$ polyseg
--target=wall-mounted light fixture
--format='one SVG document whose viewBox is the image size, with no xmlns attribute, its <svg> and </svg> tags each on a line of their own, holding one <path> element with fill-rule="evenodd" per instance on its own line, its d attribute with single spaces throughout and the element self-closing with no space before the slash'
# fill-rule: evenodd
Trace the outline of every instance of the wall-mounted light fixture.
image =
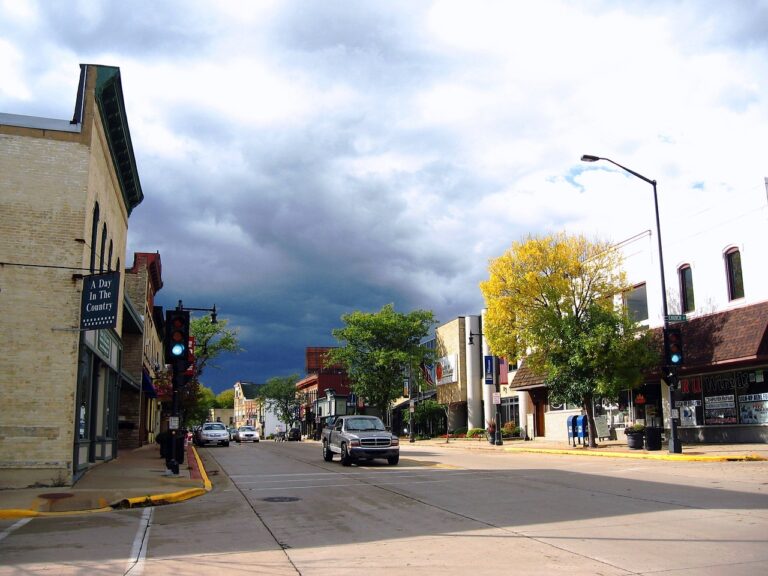
<svg viewBox="0 0 768 576">
<path fill-rule="evenodd" d="M 470 331 L 470 333 L 468 339 L 468 345 L 473 345 L 474 343 L 474 336 L 484 336 L 484 334 L 480 333 L 474 333 Z"/>
</svg>

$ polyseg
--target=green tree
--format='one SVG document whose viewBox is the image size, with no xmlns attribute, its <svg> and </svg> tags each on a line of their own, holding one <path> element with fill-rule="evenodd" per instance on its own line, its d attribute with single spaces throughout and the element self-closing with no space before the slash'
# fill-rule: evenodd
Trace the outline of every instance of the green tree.
<svg viewBox="0 0 768 576">
<path fill-rule="evenodd" d="M 648 330 L 634 324 L 622 307 L 614 305 L 616 297 L 628 289 L 621 267 L 621 254 L 607 243 L 589 241 L 583 236 L 560 234 L 530 238 L 524 242 L 514 243 L 511 249 L 489 264 L 490 279 L 480 284 L 488 308 L 484 330 L 493 354 L 518 359 L 528 350 L 525 360 L 534 372 L 544 377 L 550 397 L 555 401 L 581 404 L 588 417 L 590 447 L 597 447 L 593 405 L 594 397 L 615 397 L 621 389 L 630 388 L 640 383 L 645 369 L 659 361 Z"/>
<path fill-rule="evenodd" d="M 418 425 L 422 432 L 431 431 L 435 429 L 437 423 L 438 424 L 444 413 L 444 407 L 435 400 L 429 399 L 416 404 L 414 414 L 414 422 Z"/>
<path fill-rule="evenodd" d="M 387 304 L 379 312 L 367 313 L 356 311 L 341 317 L 345 327 L 333 330 L 333 335 L 343 346 L 331 350 L 327 356 L 330 362 L 343 364 L 349 376 L 353 392 L 384 414 L 395 399 L 402 395 L 404 379 L 409 370 L 414 384 L 424 383 L 420 365 L 434 362 L 434 351 L 420 345 L 435 322 L 432 311 L 418 310 L 406 314 L 395 312 L 393 304 Z"/>
<path fill-rule="evenodd" d="M 259 388 L 258 395 L 265 403 L 266 409 L 274 412 L 280 421 L 284 423 L 287 429 L 296 421 L 300 403 L 296 393 L 296 384 L 299 380 L 298 374 L 285 377 L 275 377 L 268 379 L 266 383 Z"/>
<path fill-rule="evenodd" d="M 216 397 L 216 407 L 223 409 L 234 409 L 234 394 L 235 394 L 233 389 L 228 389 L 219 393 Z"/>
<path fill-rule="evenodd" d="M 215 394 L 211 389 L 204 386 L 196 381 L 192 381 L 180 391 L 181 396 L 180 399 L 186 425 L 203 422 L 208 419 L 210 411 L 215 405 Z"/>
<path fill-rule="evenodd" d="M 216 368 L 214 361 L 223 353 L 227 352 L 236 354 L 242 351 L 239 345 L 237 330 L 233 329 L 227 329 L 227 320 L 223 319 L 214 324 L 208 315 L 190 320 L 190 335 L 195 338 L 195 354 L 196 378 L 200 378 L 206 368 Z"/>
</svg>

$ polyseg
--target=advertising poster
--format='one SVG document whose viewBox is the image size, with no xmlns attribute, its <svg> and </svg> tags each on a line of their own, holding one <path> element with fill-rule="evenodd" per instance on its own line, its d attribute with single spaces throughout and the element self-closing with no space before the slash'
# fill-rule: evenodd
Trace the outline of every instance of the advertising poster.
<svg viewBox="0 0 768 576">
<path fill-rule="evenodd" d="M 437 363 L 436 368 L 437 384 L 447 384 L 456 381 L 456 376 L 457 355 L 451 355 L 440 358 Z"/>
<path fill-rule="evenodd" d="M 734 395 L 729 395 L 722 395 L 705 397 L 704 402 L 705 408 L 704 412 L 705 424 L 737 424 L 737 414 Z"/>
<path fill-rule="evenodd" d="M 761 393 L 757 394 L 739 395 L 739 421 L 743 424 L 764 424 L 768 423 L 768 393 Z"/>
</svg>

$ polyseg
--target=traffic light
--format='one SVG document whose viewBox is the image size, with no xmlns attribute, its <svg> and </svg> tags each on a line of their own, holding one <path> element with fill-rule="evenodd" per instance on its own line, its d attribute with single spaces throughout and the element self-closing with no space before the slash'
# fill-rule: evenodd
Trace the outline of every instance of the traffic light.
<svg viewBox="0 0 768 576">
<path fill-rule="evenodd" d="M 166 361 L 172 365 L 174 372 L 182 372 L 186 370 L 189 363 L 188 359 L 189 353 L 189 328 L 190 317 L 188 311 L 180 310 L 170 310 L 166 312 L 166 340 L 165 345 Z"/>
<path fill-rule="evenodd" d="M 664 344 L 665 364 L 670 367 L 682 366 L 684 360 L 681 329 L 669 327 L 664 329 Z"/>
</svg>

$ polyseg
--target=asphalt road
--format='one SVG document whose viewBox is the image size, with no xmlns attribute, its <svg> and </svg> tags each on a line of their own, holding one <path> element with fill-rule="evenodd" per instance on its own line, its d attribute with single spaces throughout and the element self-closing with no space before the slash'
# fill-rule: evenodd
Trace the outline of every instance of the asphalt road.
<svg viewBox="0 0 768 576">
<path fill-rule="evenodd" d="M 101 574 L 160 575 L 209 574 L 328 575 L 377 574 L 580 574 L 749 575 L 768 574 L 768 462 L 707 463 L 627 460 L 471 451 L 418 444 L 404 446 L 399 466 L 388 466 L 385 461 L 349 467 L 323 462 L 318 443 L 258 443 L 199 450 L 215 487 L 208 495 L 183 503 L 161 507 L 64 518 L 36 518 L 25 523 L 0 522 L 0 574 Z"/>
</svg>

